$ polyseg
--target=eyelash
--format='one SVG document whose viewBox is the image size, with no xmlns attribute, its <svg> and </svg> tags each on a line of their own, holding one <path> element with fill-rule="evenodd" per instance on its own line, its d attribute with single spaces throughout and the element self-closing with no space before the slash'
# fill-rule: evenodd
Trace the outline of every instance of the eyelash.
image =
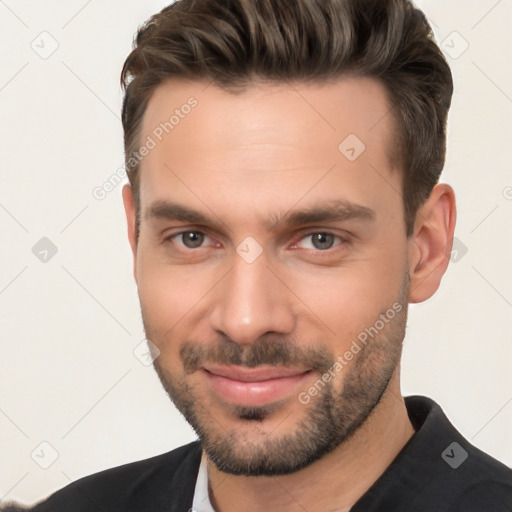
<svg viewBox="0 0 512 512">
<path fill-rule="evenodd" d="M 348 239 L 334 233 L 327 231 L 317 230 L 315 231 L 311 231 L 304 234 L 299 238 L 297 242 L 294 242 L 292 248 L 295 249 L 298 244 L 303 240 L 316 234 L 320 234 L 334 237 L 334 238 L 340 242 L 329 248 L 324 250 L 316 249 L 306 249 L 304 250 L 312 251 L 316 253 L 327 253 L 333 250 L 340 245 L 345 245 L 350 242 Z M 208 238 L 213 239 L 206 232 L 192 229 L 188 229 L 171 235 L 167 237 L 163 240 L 163 243 L 170 242 L 172 243 L 173 239 L 177 238 L 187 233 L 194 233 L 204 235 Z M 195 248 L 188 248 L 183 245 L 180 245 L 187 251 L 194 251 L 196 252 L 207 249 L 203 246 Z"/>
</svg>

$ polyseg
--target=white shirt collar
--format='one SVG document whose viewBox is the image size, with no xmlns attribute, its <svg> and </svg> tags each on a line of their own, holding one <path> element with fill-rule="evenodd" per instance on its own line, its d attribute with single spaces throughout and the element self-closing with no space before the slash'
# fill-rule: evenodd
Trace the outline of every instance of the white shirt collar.
<svg viewBox="0 0 512 512">
<path fill-rule="evenodd" d="M 207 461 L 205 453 L 203 452 L 197 478 L 193 499 L 192 510 L 189 512 L 215 512 L 209 497 L 208 486 Z"/>
</svg>

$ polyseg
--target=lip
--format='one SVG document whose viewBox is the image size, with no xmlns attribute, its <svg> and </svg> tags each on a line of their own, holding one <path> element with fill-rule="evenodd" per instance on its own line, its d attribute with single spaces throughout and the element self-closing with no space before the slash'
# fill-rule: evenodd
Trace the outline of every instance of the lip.
<svg viewBox="0 0 512 512">
<path fill-rule="evenodd" d="M 203 367 L 202 371 L 213 391 L 219 395 L 226 401 L 237 405 L 254 406 L 260 406 L 271 403 L 288 396 L 295 390 L 312 370 L 306 369 L 295 369 L 279 367 L 244 368 L 232 366 L 218 366 L 213 365 Z"/>
</svg>

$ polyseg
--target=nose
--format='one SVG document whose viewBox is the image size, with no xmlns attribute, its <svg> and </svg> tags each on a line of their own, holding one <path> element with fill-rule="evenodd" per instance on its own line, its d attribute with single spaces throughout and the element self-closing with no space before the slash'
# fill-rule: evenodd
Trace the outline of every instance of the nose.
<svg viewBox="0 0 512 512">
<path fill-rule="evenodd" d="M 266 259 L 263 254 L 254 262 L 248 263 L 235 253 L 233 268 L 215 288 L 214 303 L 209 316 L 210 327 L 219 333 L 225 335 L 238 344 L 251 344 L 265 334 L 290 334 L 295 326 L 295 316 L 293 310 L 292 293 L 286 285 L 268 265 Z"/>
</svg>

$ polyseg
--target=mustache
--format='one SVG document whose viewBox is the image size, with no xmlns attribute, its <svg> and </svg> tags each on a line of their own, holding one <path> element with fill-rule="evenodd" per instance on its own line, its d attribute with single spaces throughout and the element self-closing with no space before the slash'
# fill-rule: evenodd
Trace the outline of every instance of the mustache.
<svg viewBox="0 0 512 512">
<path fill-rule="evenodd" d="M 282 338 L 272 338 L 268 337 L 262 338 L 249 345 L 241 345 L 226 337 L 222 337 L 216 343 L 201 343 L 187 340 L 182 344 L 179 353 L 186 374 L 193 373 L 208 363 L 242 366 L 252 368 L 265 365 L 289 367 L 306 367 L 324 373 L 335 363 L 333 355 L 328 352 L 324 346 L 312 347 L 302 347 L 296 343 Z"/>
</svg>

